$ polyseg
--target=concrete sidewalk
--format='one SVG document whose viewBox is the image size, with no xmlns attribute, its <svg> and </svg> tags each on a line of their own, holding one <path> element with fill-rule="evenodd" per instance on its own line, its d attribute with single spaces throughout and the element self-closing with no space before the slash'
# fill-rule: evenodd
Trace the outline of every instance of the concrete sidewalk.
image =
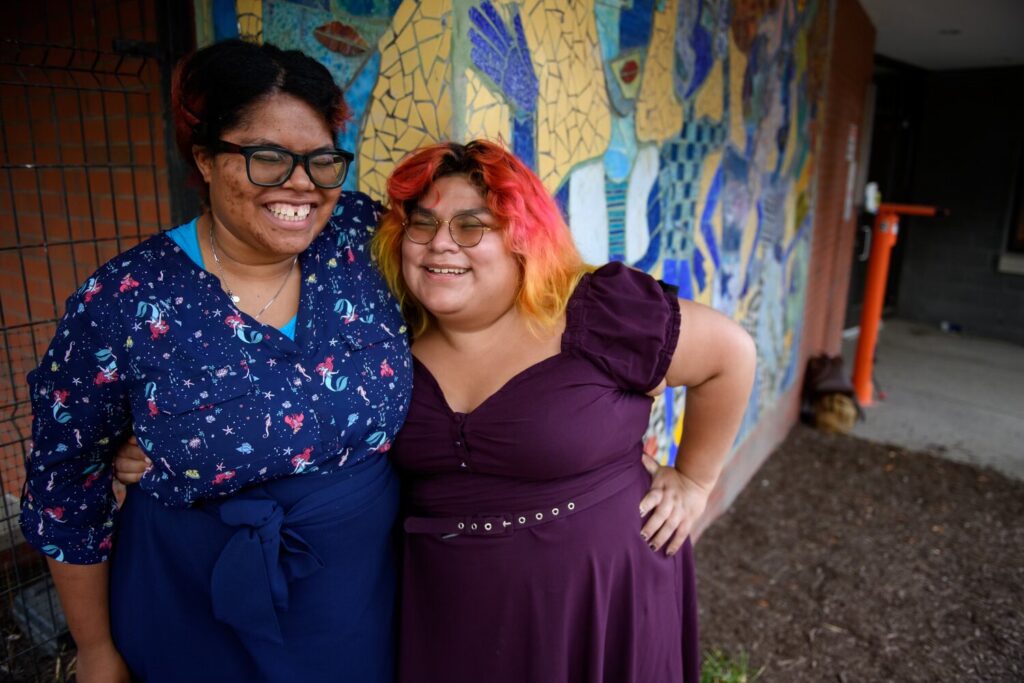
<svg viewBox="0 0 1024 683">
<path fill-rule="evenodd" d="M 885 397 L 866 410 L 866 420 L 857 424 L 852 433 L 867 440 L 890 443 L 917 450 L 927 450 L 951 459 L 994 468 L 1012 477 L 1024 480 L 1024 347 L 981 338 L 945 333 L 922 324 L 889 319 L 880 331 L 876 354 L 875 377 Z M 848 372 L 852 370 L 857 340 L 854 336 L 843 344 L 843 354 Z"/>
</svg>

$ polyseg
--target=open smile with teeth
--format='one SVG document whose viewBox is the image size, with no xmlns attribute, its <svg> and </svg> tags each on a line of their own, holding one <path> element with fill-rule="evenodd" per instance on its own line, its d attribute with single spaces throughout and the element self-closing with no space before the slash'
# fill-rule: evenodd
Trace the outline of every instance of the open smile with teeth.
<svg viewBox="0 0 1024 683">
<path fill-rule="evenodd" d="M 431 273 L 447 275 L 458 275 L 465 274 L 470 269 L 466 268 L 454 268 L 446 267 L 442 268 L 436 267 L 431 267 L 427 266 L 426 269 Z"/>
<path fill-rule="evenodd" d="M 305 220 L 312 210 L 312 204 L 302 204 L 298 205 L 285 203 L 272 203 L 265 206 L 273 216 L 281 220 L 299 222 Z"/>
</svg>

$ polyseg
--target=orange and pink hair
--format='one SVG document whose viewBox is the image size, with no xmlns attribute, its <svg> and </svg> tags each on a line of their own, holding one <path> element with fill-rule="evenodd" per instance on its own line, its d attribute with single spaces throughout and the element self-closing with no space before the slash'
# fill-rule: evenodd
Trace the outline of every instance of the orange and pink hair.
<svg viewBox="0 0 1024 683">
<path fill-rule="evenodd" d="M 464 175 L 484 196 L 489 209 L 500 225 L 506 246 L 516 257 L 520 265 L 521 279 L 516 298 L 517 308 L 532 322 L 543 328 L 553 327 L 564 312 L 569 298 L 580 278 L 589 268 L 584 264 L 557 206 L 537 176 L 515 156 L 500 145 L 489 141 L 477 140 L 464 145 L 456 143 L 441 143 L 417 149 L 397 165 L 387 182 L 387 208 L 373 241 L 372 250 L 385 279 L 398 301 L 415 338 L 431 327 L 433 318 L 410 293 L 402 276 L 401 251 L 407 214 L 440 177 Z"/>
</svg>

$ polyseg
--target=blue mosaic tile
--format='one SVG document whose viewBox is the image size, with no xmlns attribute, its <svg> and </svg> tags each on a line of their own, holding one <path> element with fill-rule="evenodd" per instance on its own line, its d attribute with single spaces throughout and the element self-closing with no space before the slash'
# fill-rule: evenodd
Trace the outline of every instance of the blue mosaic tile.
<svg viewBox="0 0 1024 683">
<path fill-rule="evenodd" d="M 231 39 L 237 39 L 239 35 L 238 22 L 234 0 L 214 0 L 212 8 L 212 14 L 214 34 L 214 38 L 216 42 Z"/>
<path fill-rule="evenodd" d="M 707 274 L 705 268 L 705 258 L 702 251 L 696 249 L 694 252 L 693 276 L 697 285 L 697 291 L 701 292 L 705 290 L 706 286 L 706 280 Z"/>
<path fill-rule="evenodd" d="M 568 210 L 570 195 L 570 184 L 567 178 L 558 190 L 554 195 L 554 198 L 564 221 L 568 224 L 569 220 L 569 215 Z"/>
<path fill-rule="evenodd" d="M 700 222 L 700 228 L 709 253 L 716 270 L 721 268 L 721 260 L 712 220 L 718 205 L 724 179 L 723 169 L 720 167 L 716 173 L 709 189 L 706 201 Z"/>
<path fill-rule="evenodd" d="M 619 23 L 619 50 L 625 50 L 640 47 L 646 47 L 650 40 L 653 23 L 653 0 L 633 0 L 632 5 L 621 11 Z"/>
<path fill-rule="evenodd" d="M 616 182 L 606 178 L 605 187 L 609 233 L 609 259 L 613 261 L 623 261 L 625 257 L 625 229 L 626 197 L 628 189 L 628 182 Z"/>
<path fill-rule="evenodd" d="M 329 10 L 330 0 L 285 0 L 290 4 L 322 10 Z M 347 2 L 343 0 L 342 4 L 347 10 L 353 5 L 357 6 L 367 3 L 356 0 L 354 1 L 351 0 Z"/>
<path fill-rule="evenodd" d="M 391 17 L 401 4 L 402 0 L 335 0 L 336 4 L 348 13 L 353 15 L 360 16 Z M 330 9 L 331 0 L 306 0 L 310 6 L 318 6 L 322 4 L 323 9 Z"/>
<path fill-rule="evenodd" d="M 534 71 L 520 16 L 516 14 L 513 18 L 514 37 L 490 0 L 469 9 L 469 17 L 472 25 L 469 31 L 469 39 L 472 44 L 471 56 L 476 67 L 490 78 L 500 89 L 510 103 L 521 112 L 535 114 L 539 83 Z"/>
<path fill-rule="evenodd" d="M 647 197 L 646 226 L 649 237 L 649 244 L 645 253 L 633 266 L 641 270 L 648 271 L 656 264 L 661 255 L 661 238 L 663 230 L 660 195 L 661 193 L 657 177 Z"/>
<path fill-rule="evenodd" d="M 536 149 L 534 139 L 535 119 L 532 115 L 522 117 L 513 117 L 512 142 L 513 151 L 518 158 L 532 168 L 536 170 Z"/>
<path fill-rule="evenodd" d="M 698 23 L 694 28 L 690 41 L 694 56 L 693 73 L 685 94 L 685 98 L 690 98 L 703 83 L 710 71 L 713 61 L 711 39 L 708 32 Z"/>
</svg>

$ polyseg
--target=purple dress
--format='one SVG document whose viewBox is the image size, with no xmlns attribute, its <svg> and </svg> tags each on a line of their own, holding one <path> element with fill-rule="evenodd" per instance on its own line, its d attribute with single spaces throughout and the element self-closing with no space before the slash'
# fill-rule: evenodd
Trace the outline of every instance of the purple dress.
<svg viewBox="0 0 1024 683">
<path fill-rule="evenodd" d="M 651 551 L 642 539 L 638 504 L 649 488 L 650 478 L 641 462 L 642 442 L 652 401 L 645 393 L 663 380 L 679 335 L 680 315 L 674 296 L 648 275 L 612 263 L 583 278 L 569 302 L 560 353 L 523 370 L 469 414 L 453 412 L 426 366 L 415 362 L 413 397 L 406 422 L 391 453 L 407 484 L 399 669 L 401 682 L 583 682 L 698 681 L 697 618 L 693 557 L 689 541 L 675 557 Z"/>
</svg>

